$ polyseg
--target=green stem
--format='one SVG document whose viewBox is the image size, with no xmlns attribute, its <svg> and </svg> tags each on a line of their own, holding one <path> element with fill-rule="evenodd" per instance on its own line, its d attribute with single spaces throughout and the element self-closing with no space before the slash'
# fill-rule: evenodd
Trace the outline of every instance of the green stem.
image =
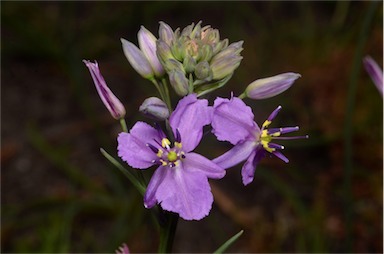
<svg viewBox="0 0 384 254">
<path fill-rule="evenodd" d="M 347 94 L 347 100 L 345 121 L 344 130 L 344 147 L 345 151 L 344 156 L 344 183 L 345 221 L 346 228 L 345 251 L 350 252 L 352 251 L 353 235 L 352 237 L 353 209 L 353 197 L 351 192 L 352 186 L 353 164 L 352 160 L 353 156 L 352 138 L 353 134 L 353 118 L 355 110 L 355 100 L 357 87 L 357 83 L 361 68 L 361 64 L 363 56 L 363 51 L 367 38 L 367 34 L 375 12 L 376 6 L 379 2 L 371 2 L 371 3 L 365 15 L 364 20 L 361 26 L 356 49 L 349 82 L 349 88 Z"/>
<path fill-rule="evenodd" d="M 125 119 L 123 118 L 120 119 L 120 124 L 122 128 L 122 129 L 124 132 L 128 132 L 128 131 Z"/>
<path fill-rule="evenodd" d="M 159 246 L 158 253 L 170 253 L 172 250 L 173 243 L 176 230 L 179 216 L 176 214 L 171 213 L 163 211 L 162 215 L 166 216 L 165 217 L 165 225 L 161 226 L 160 233 L 160 242 Z"/>
<path fill-rule="evenodd" d="M 244 91 L 243 93 L 238 96 L 238 98 L 243 99 L 247 96 L 246 95 Z"/>
<path fill-rule="evenodd" d="M 169 91 L 167 82 L 165 78 L 162 79 L 162 83 L 165 93 L 165 102 L 167 105 L 170 112 L 172 111 L 172 109 L 171 104 Z"/>
</svg>

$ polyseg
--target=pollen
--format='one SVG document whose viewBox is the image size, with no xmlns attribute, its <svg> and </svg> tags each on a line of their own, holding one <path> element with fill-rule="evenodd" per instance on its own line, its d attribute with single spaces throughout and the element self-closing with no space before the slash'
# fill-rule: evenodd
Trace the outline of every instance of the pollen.
<svg viewBox="0 0 384 254">
<path fill-rule="evenodd" d="M 165 138 L 163 138 L 161 142 L 162 147 L 165 148 L 169 149 L 170 147 L 171 141 L 170 143 L 169 139 Z"/>
<path fill-rule="evenodd" d="M 180 149 L 182 148 L 182 143 L 176 142 L 175 141 L 174 146 Z"/>
</svg>

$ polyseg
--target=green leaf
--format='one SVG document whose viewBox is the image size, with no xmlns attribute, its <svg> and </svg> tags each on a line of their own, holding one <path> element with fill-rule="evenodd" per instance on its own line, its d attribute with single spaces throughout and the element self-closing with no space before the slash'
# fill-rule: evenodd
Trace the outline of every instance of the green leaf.
<svg viewBox="0 0 384 254">
<path fill-rule="evenodd" d="M 127 177 L 140 193 L 140 194 L 144 195 L 146 189 L 140 182 L 137 178 L 137 177 L 133 175 L 130 171 L 125 168 L 113 157 L 104 150 L 105 149 L 100 148 L 101 153 L 103 154 L 106 159 L 107 159 L 115 166 Z"/>
<path fill-rule="evenodd" d="M 213 253 L 222 253 L 233 243 L 243 234 L 244 230 L 241 230 L 241 231 L 232 237 L 228 240 Z"/>
</svg>

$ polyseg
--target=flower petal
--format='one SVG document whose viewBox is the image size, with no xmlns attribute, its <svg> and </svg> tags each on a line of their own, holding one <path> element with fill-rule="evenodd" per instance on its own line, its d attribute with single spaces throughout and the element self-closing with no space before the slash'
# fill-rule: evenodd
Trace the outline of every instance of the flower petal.
<svg viewBox="0 0 384 254">
<path fill-rule="evenodd" d="M 156 197 L 162 208 L 165 210 L 177 213 L 185 220 L 199 220 L 208 215 L 211 209 L 213 201 L 213 196 L 210 189 L 208 178 L 203 173 L 195 171 L 191 172 L 184 169 L 182 163 L 178 167 L 172 168 L 166 168 L 165 176 L 162 182 L 159 186 L 156 193 Z"/>
<path fill-rule="evenodd" d="M 144 205 L 146 208 L 150 208 L 154 206 L 157 203 L 156 194 L 157 191 L 159 186 L 163 181 L 166 174 L 169 169 L 169 168 L 161 166 L 156 169 L 156 170 L 152 176 L 148 186 L 147 187 L 144 197 Z"/>
<path fill-rule="evenodd" d="M 157 130 L 149 125 L 143 122 L 137 122 L 132 128 L 129 133 L 120 133 L 118 137 L 118 155 L 132 167 L 135 168 L 144 169 L 149 167 L 153 165 L 153 160 L 158 158 L 156 155 L 146 144 L 153 141 L 154 139 L 159 137 Z"/>
<path fill-rule="evenodd" d="M 179 101 L 179 102 L 175 110 L 172 114 L 170 118 L 170 124 L 175 134 L 177 128 L 181 136 L 181 140 L 183 147 L 183 151 L 188 152 L 192 151 L 199 143 L 202 137 L 203 133 L 203 126 L 210 124 L 212 116 L 212 108 L 208 106 L 208 101 L 204 99 L 205 100 L 197 99 L 196 94 L 190 94 Z"/>
<path fill-rule="evenodd" d="M 199 154 L 190 152 L 191 153 L 189 153 L 185 155 L 186 157 L 183 163 L 184 170 L 191 172 L 195 172 L 195 171 L 204 173 L 207 177 L 217 179 L 219 179 L 225 176 L 226 171 L 210 160 Z"/>
<path fill-rule="evenodd" d="M 251 138 L 255 133 L 260 132 L 260 130 L 256 123 L 253 120 L 254 116 L 250 107 L 249 107 L 239 98 L 234 97 L 230 99 L 217 98 L 214 103 L 214 111 L 212 121 L 212 131 L 220 141 L 228 141 L 234 145 L 247 138 Z"/>
<path fill-rule="evenodd" d="M 252 141 L 247 141 L 240 143 L 235 146 L 231 149 L 222 155 L 212 160 L 212 162 L 213 162 L 224 169 L 227 169 L 236 165 L 247 159 L 250 155 L 254 149 L 255 145 L 256 144 Z"/>
<path fill-rule="evenodd" d="M 243 165 L 241 173 L 242 173 L 242 178 L 244 186 L 245 185 L 247 185 L 253 181 L 256 168 L 257 165 L 260 161 L 265 155 L 266 151 L 261 147 L 258 147 L 250 156 L 244 165 Z"/>
</svg>

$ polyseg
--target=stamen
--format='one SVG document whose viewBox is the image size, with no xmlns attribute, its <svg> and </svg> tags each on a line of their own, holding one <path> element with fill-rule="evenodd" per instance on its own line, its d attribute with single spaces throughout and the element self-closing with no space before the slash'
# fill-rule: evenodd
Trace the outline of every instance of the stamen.
<svg viewBox="0 0 384 254">
<path fill-rule="evenodd" d="M 176 135 L 175 140 L 177 143 L 181 143 L 181 137 L 180 133 L 178 129 L 176 129 Z"/>
<path fill-rule="evenodd" d="M 290 162 L 289 161 L 289 159 L 282 154 L 282 153 L 278 151 L 274 151 L 273 154 L 277 157 L 282 160 L 286 163 Z"/>
<path fill-rule="evenodd" d="M 304 135 L 306 136 L 300 136 L 284 137 L 274 137 L 274 139 L 282 140 L 286 140 L 299 139 L 305 139 L 309 138 L 309 135 Z"/>
<path fill-rule="evenodd" d="M 270 115 L 267 119 L 267 121 L 272 122 L 272 121 L 277 115 L 282 108 L 281 106 L 278 106 Z"/>
<path fill-rule="evenodd" d="M 154 153 L 158 153 L 159 149 L 152 145 L 153 144 L 147 143 L 146 146 L 150 148 Z"/>
<path fill-rule="evenodd" d="M 278 144 L 272 143 L 268 143 L 268 147 L 274 149 L 284 149 L 284 146 Z"/>
<path fill-rule="evenodd" d="M 167 138 L 163 138 L 161 142 L 161 146 L 164 148 L 170 149 L 170 145 L 171 143 Z"/>
<path fill-rule="evenodd" d="M 158 132 L 159 135 L 161 139 L 166 138 L 166 136 L 161 127 L 159 124 L 159 123 L 156 122 L 155 124 L 155 128 Z"/>
</svg>

